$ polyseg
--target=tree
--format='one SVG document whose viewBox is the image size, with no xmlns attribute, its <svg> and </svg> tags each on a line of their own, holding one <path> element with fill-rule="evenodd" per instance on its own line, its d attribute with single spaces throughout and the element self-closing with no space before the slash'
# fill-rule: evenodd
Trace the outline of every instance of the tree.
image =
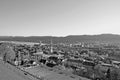
<svg viewBox="0 0 120 80">
<path fill-rule="evenodd" d="M 2 44 L 1 46 L 0 44 L 0 55 L 4 61 L 9 61 L 10 62 L 14 60 L 15 58 L 15 53 L 13 49 L 11 48 L 13 47 L 11 47 L 6 44 Z"/>
</svg>

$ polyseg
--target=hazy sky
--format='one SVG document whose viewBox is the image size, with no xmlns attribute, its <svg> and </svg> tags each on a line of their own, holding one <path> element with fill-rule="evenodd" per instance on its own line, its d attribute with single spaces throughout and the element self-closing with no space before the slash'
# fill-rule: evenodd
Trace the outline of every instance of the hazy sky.
<svg viewBox="0 0 120 80">
<path fill-rule="evenodd" d="M 0 0 L 0 36 L 45 36 L 58 36 L 75 35 L 90 34 L 94 34 L 109 33 L 120 34 L 120 0 Z"/>
</svg>

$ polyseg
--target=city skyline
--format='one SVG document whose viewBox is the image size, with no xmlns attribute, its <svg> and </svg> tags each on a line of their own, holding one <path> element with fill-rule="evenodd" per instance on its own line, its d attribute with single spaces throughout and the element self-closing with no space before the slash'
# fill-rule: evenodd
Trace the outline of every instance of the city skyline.
<svg viewBox="0 0 120 80">
<path fill-rule="evenodd" d="M 58 36 L 77 35 L 84 35 L 88 34 L 91 35 L 108 33 L 115 34 L 119 34 L 120 36 L 119 26 L 120 28 L 120 22 L 119 24 L 120 18 L 120 4 L 119 6 L 120 1 L 118 0 L 0 0 L 0 36 Z"/>
</svg>

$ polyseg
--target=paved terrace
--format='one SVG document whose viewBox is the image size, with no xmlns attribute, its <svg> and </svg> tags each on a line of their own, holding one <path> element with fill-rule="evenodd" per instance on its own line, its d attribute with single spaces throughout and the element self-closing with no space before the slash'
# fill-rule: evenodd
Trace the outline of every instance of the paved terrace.
<svg viewBox="0 0 120 80">
<path fill-rule="evenodd" d="M 0 80 L 39 80 L 35 78 L 30 75 L 25 75 L 24 72 L 23 72 L 20 70 L 19 70 L 13 66 L 7 63 L 4 63 L 4 62 L 0 60 Z"/>
<path fill-rule="evenodd" d="M 72 74 L 72 73 L 62 70 L 64 71 L 60 70 L 49 68 L 45 66 L 38 66 L 34 67 L 26 69 L 24 70 L 39 77 L 41 77 L 46 80 L 91 80 L 86 78 L 85 78 L 75 75 Z"/>
<path fill-rule="evenodd" d="M 53 69 L 43 66 L 35 66 L 37 67 L 32 67 L 24 70 L 27 71 L 29 73 L 34 75 L 40 78 L 42 79 L 41 80 L 90 80 L 79 76 L 73 75 L 69 73 L 66 72 L 66 73 L 63 71 L 61 71 Z M 4 62 L 0 60 L 0 80 L 40 80 L 40 79 L 38 79 L 28 74 L 24 74 L 26 73 L 22 71 L 11 65 L 7 63 L 4 63 Z"/>
</svg>

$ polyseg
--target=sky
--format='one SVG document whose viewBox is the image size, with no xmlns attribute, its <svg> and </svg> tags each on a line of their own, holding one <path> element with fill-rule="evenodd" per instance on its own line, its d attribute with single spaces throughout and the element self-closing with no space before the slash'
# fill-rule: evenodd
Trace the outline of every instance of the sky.
<svg viewBox="0 0 120 80">
<path fill-rule="evenodd" d="M 107 33 L 118 34 L 120 34 L 120 0 L 0 0 L 0 36 L 60 36 L 75 35 L 79 35 L 90 34 L 90 35 Z"/>
</svg>

